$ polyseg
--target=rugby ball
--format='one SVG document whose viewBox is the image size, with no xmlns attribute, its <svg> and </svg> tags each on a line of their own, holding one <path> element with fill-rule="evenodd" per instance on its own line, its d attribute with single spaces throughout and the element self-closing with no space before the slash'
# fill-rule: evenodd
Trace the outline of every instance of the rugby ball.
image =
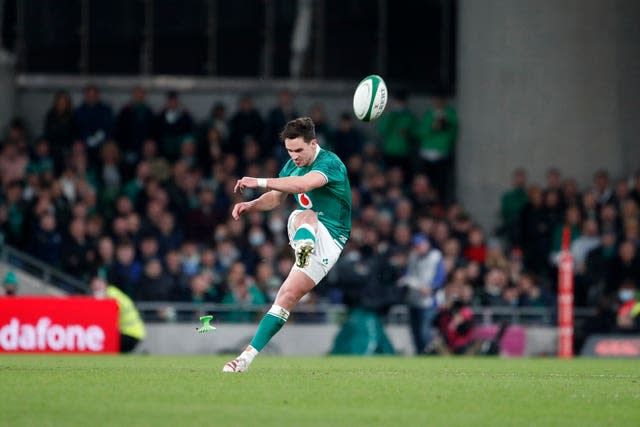
<svg viewBox="0 0 640 427">
<path fill-rule="evenodd" d="M 353 107 L 355 115 L 359 120 L 366 121 L 373 121 L 380 117 L 386 107 L 388 96 L 387 91 L 387 87 L 383 79 L 377 75 L 369 75 L 362 80 L 358 85 L 353 96 Z"/>
</svg>

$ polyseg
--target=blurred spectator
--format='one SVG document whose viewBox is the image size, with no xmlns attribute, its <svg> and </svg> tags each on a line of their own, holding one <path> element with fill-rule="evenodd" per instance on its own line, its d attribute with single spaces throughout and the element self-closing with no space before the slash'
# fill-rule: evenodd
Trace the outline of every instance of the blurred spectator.
<svg viewBox="0 0 640 427">
<path fill-rule="evenodd" d="M 246 274 L 246 269 L 243 263 L 236 261 L 230 267 L 227 276 L 227 283 L 228 289 L 222 300 L 222 304 L 236 304 L 241 306 L 265 304 L 266 300 L 263 294 L 256 286 L 253 278 Z M 245 311 L 241 309 L 229 313 L 224 316 L 226 321 L 233 322 L 253 321 L 257 316 L 251 311 Z"/>
<path fill-rule="evenodd" d="M 392 99 L 391 105 L 387 112 L 380 117 L 378 125 L 378 129 L 381 142 L 381 149 L 386 167 L 399 166 L 408 171 L 413 169 L 413 133 L 417 122 L 415 116 L 409 109 L 407 103 L 408 95 L 403 91 L 397 91 Z"/>
<path fill-rule="evenodd" d="M 640 305 L 638 301 L 636 285 L 636 281 L 630 279 L 626 279 L 621 283 L 617 294 L 620 305 L 617 312 L 616 319 L 617 330 L 620 332 L 637 333 L 640 329 Z"/>
<path fill-rule="evenodd" d="M 468 243 L 464 250 L 464 256 L 467 260 L 471 261 L 475 261 L 481 264 L 484 264 L 487 254 L 487 246 L 485 242 L 484 233 L 480 226 L 475 225 L 469 230 L 468 237 Z"/>
<path fill-rule="evenodd" d="M 108 281 L 120 289 L 131 298 L 135 298 L 137 293 L 140 280 L 142 273 L 142 267 L 139 262 L 135 259 L 135 248 L 133 243 L 128 240 L 124 240 L 117 245 L 116 250 L 116 259 L 112 269 L 109 272 Z"/>
<path fill-rule="evenodd" d="M 261 151 L 266 155 L 274 157 L 283 163 L 287 159 L 287 155 L 279 136 L 286 123 L 300 116 L 295 109 L 293 103 L 293 96 L 290 90 L 284 89 L 279 92 L 278 97 L 277 105 L 270 110 L 267 116 L 264 139 L 264 143 Z M 252 135 L 257 141 L 260 136 Z"/>
<path fill-rule="evenodd" d="M 589 280 L 587 277 L 587 257 L 590 252 L 601 244 L 601 239 L 598 233 L 598 225 L 595 219 L 587 219 L 582 224 L 582 234 L 574 240 L 570 246 L 570 251 L 574 261 L 575 275 L 574 296 L 576 305 L 582 306 L 586 305 L 590 291 Z"/>
<path fill-rule="evenodd" d="M 55 96 L 52 105 L 46 114 L 43 135 L 44 139 L 48 140 L 50 144 L 55 158 L 56 170 L 58 174 L 62 169 L 65 156 L 69 150 L 77 133 L 75 128 L 74 115 L 71 98 L 68 92 L 64 91 L 58 91 Z"/>
<path fill-rule="evenodd" d="M 550 298 L 544 290 L 539 285 L 535 276 L 524 272 L 519 278 L 517 285 L 519 296 L 519 306 L 530 307 L 545 307 L 550 305 Z"/>
<path fill-rule="evenodd" d="M 452 301 L 443 306 L 434 320 L 438 333 L 437 337 L 428 352 L 444 355 L 452 355 L 472 354 L 476 351 L 475 346 L 473 312 L 469 304 L 460 298 L 452 298 Z"/>
<path fill-rule="evenodd" d="M 170 91 L 167 93 L 165 106 L 156 117 L 155 122 L 155 133 L 161 155 L 169 161 L 173 161 L 178 158 L 181 144 L 185 137 L 192 135 L 194 131 L 194 122 L 188 110 L 180 105 L 179 94 L 175 91 Z"/>
<path fill-rule="evenodd" d="M 202 149 L 201 154 L 203 157 L 207 157 L 205 154 L 211 151 L 211 141 L 210 137 L 212 130 L 215 134 L 219 149 L 226 148 L 228 137 L 229 139 L 229 128 L 226 115 L 227 113 L 225 105 L 221 102 L 216 102 L 212 107 L 209 114 L 201 125 L 198 134 L 198 138 Z"/>
<path fill-rule="evenodd" d="M 562 174 L 560 170 L 556 167 L 552 167 L 547 170 L 545 176 L 546 184 L 544 190 L 546 193 L 551 192 L 560 192 L 562 189 Z"/>
<path fill-rule="evenodd" d="M 171 279 L 173 292 L 171 299 L 177 301 L 192 302 L 192 295 L 189 275 L 188 277 L 182 270 L 180 253 L 176 250 L 169 250 L 164 257 L 165 271 L 166 275 Z"/>
<path fill-rule="evenodd" d="M 254 107 L 252 98 L 246 94 L 240 98 L 238 111 L 232 117 L 229 125 L 230 129 L 230 139 L 229 144 L 230 152 L 238 156 L 241 154 L 246 137 L 250 136 L 259 141 L 263 137 L 264 127 L 264 122 L 257 109 Z"/>
<path fill-rule="evenodd" d="M 453 181 L 453 173 L 455 161 L 455 146 L 458 130 L 458 119 L 455 109 L 446 103 L 445 98 L 437 97 L 433 100 L 433 107 L 425 112 L 417 128 L 416 132 L 419 139 L 419 153 L 421 162 L 419 170 L 426 172 L 437 191 L 441 201 L 446 204 L 455 200 L 455 185 Z"/>
<path fill-rule="evenodd" d="M 84 218 L 74 218 L 69 225 L 68 234 L 64 240 L 62 247 L 62 252 L 64 255 L 62 258 L 62 269 L 67 273 L 75 277 L 82 279 L 88 279 L 89 268 L 96 256 L 94 251 L 86 237 L 86 223 Z"/>
<path fill-rule="evenodd" d="M 351 113 L 344 113 L 340 114 L 339 124 L 333 136 L 334 153 L 340 157 L 346 163 L 353 155 L 357 155 L 363 153 L 364 143 L 364 138 L 362 134 L 354 125 Z"/>
<path fill-rule="evenodd" d="M 528 189 L 528 201 L 523 208 L 520 219 L 520 237 L 519 242 L 524 254 L 524 264 L 526 269 L 537 274 L 545 274 L 547 270 L 547 256 L 551 246 L 551 235 L 553 225 L 546 214 L 546 210 L 543 203 L 543 193 L 539 186 L 533 185 Z"/>
<path fill-rule="evenodd" d="M 199 204 L 197 208 L 190 209 L 187 214 L 185 223 L 186 227 L 185 232 L 187 239 L 200 243 L 206 243 L 211 241 L 213 237 L 213 232 L 217 224 L 224 221 L 225 217 L 225 212 L 221 211 L 216 205 L 215 194 L 212 190 L 204 188 L 199 192 Z"/>
<path fill-rule="evenodd" d="M 2 284 L 4 291 L 4 296 L 16 296 L 18 293 L 19 284 L 17 276 L 14 271 L 8 270 L 5 275 Z"/>
<path fill-rule="evenodd" d="M 275 301 L 275 298 L 282 282 L 281 278 L 276 275 L 272 264 L 268 262 L 259 262 L 256 267 L 256 285 L 261 292 L 265 295 L 267 302 L 271 302 Z"/>
<path fill-rule="evenodd" d="M 410 326 L 416 353 L 422 355 L 432 338 L 431 329 L 432 322 L 438 310 L 435 292 L 444 284 L 445 276 L 443 257 L 441 251 L 433 247 L 426 235 L 416 234 L 412 239 L 412 249 L 407 262 L 407 272 L 399 281 L 400 286 L 407 286 L 407 300 L 409 307 Z"/>
<path fill-rule="evenodd" d="M 630 280 L 636 283 L 640 282 L 640 257 L 638 254 L 638 249 L 631 241 L 623 241 L 619 247 L 617 255 L 613 258 L 607 281 L 607 287 L 606 291 L 610 294 L 614 292 L 625 282 Z"/>
<path fill-rule="evenodd" d="M 24 180 L 29 162 L 29 158 L 26 150 L 20 148 L 17 143 L 9 142 L 5 142 L 0 153 L 0 178 L 2 182 L 2 187 L 6 187 L 11 182 Z"/>
<path fill-rule="evenodd" d="M 611 187 L 609 174 L 606 170 L 602 169 L 596 171 L 593 178 L 593 188 L 599 207 L 609 203 L 613 202 L 614 197 L 614 193 Z"/>
<path fill-rule="evenodd" d="M 120 334 L 120 353 L 126 353 L 133 351 L 140 341 L 144 339 L 146 335 L 145 327 L 138 311 L 130 298 L 119 289 L 112 285 L 110 285 L 103 279 L 99 277 L 94 277 L 91 281 L 91 290 L 94 297 L 99 299 L 108 298 L 112 298 L 116 300 L 119 308 L 119 318 L 118 323 Z"/>
<path fill-rule="evenodd" d="M 146 261 L 137 292 L 137 300 L 144 301 L 170 301 L 174 295 L 173 282 L 170 276 L 166 275 L 163 270 L 162 264 L 158 258 L 151 258 Z M 159 318 L 163 318 L 166 312 L 162 311 L 158 313 Z"/>
<path fill-rule="evenodd" d="M 30 253 L 37 258 L 49 264 L 54 267 L 59 268 L 61 263 L 63 238 L 59 230 L 58 232 L 56 217 L 48 211 L 44 211 L 43 214 L 36 219 L 37 224 L 33 233 L 32 240 L 30 246 Z"/>
<path fill-rule="evenodd" d="M 335 149 L 333 137 L 334 131 L 332 127 L 327 120 L 324 106 L 319 102 L 311 107 L 309 115 L 315 125 L 316 140 L 318 140 L 318 144 L 323 148 L 328 148 L 335 153 Z"/>
<path fill-rule="evenodd" d="M 26 219 L 25 213 L 27 208 L 25 203 L 22 199 L 22 185 L 20 181 L 13 181 L 7 184 L 4 194 L 6 198 L 0 206 L 0 231 L 4 237 L 4 243 L 18 247 L 23 247 L 25 230 L 24 230 Z"/>
<path fill-rule="evenodd" d="M 141 159 L 143 142 L 152 136 L 154 120 L 152 109 L 146 104 L 146 93 L 144 88 L 140 86 L 136 86 L 132 92 L 130 101 L 122 107 L 116 119 L 114 135 L 123 156 L 125 177 L 129 178 L 133 173 L 136 163 Z"/>
<path fill-rule="evenodd" d="M 479 301 L 482 306 L 499 306 L 508 305 L 508 301 L 503 297 L 503 293 L 507 288 L 509 284 L 508 274 L 502 269 L 497 267 L 494 267 L 489 270 L 485 276 L 483 288 L 479 291 Z"/>
<path fill-rule="evenodd" d="M 94 85 L 88 85 L 84 91 L 84 102 L 75 110 L 74 119 L 78 138 L 85 144 L 88 149 L 88 158 L 90 165 L 95 166 L 98 164 L 100 149 L 110 136 L 112 131 L 113 123 L 113 115 L 111 107 L 101 101 L 98 87 Z"/>
<path fill-rule="evenodd" d="M 516 244 L 518 241 L 519 226 L 522 212 L 527 203 L 528 199 L 526 187 L 527 185 L 527 172 L 522 168 L 518 168 L 512 174 L 512 188 L 503 194 L 501 198 L 500 212 L 501 216 L 501 232 L 508 240 L 512 244 Z"/>
</svg>

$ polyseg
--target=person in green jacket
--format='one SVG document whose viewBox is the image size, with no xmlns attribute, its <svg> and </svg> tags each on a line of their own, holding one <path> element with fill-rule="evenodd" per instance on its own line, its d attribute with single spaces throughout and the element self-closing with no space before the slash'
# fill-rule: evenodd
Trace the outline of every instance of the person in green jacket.
<svg viewBox="0 0 640 427">
<path fill-rule="evenodd" d="M 387 167 L 400 166 L 406 171 L 412 170 L 414 149 L 414 143 L 413 132 L 417 123 L 417 119 L 409 109 L 407 103 L 407 94 L 402 91 L 398 91 L 395 95 L 392 101 L 392 108 L 379 119 L 378 129 L 382 144 L 381 149 L 384 160 Z"/>
<path fill-rule="evenodd" d="M 502 194 L 500 206 L 501 226 L 501 230 L 511 244 L 515 244 L 519 238 L 518 232 L 521 212 L 528 201 L 527 186 L 527 172 L 522 168 L 518 168 L 512 172 L 512 188 Z"/>
<path fill-rule="evenodd" d="M 448 203 L 455 200 L 455 186 L 453 180 L 454 174 L 455 144 L 458 132 L 458 121 L 457 114 L 454 108 L 447 104 L 445 99 L 441 97 L 436 97 L 433 102 L 433 107 L 426 110 L 415 131 L 419 145 L 420 171 L 426 172 L 437 191 L 441 201 Z"/>
<path fill-rule="evenodd" d="M 120 351 L 122 353 L 127 353 L 133 351 L 140 341 L 144 339 L 146 335 L 146 330 L 140 315 L 132 300 L 124 293 L 116 287 L 108 284 L 105 280 L 97 276 L 91 280 L 91 290 L 95 298 L 112 298 L 116 300 L 119 308 Z"/>
</svg>

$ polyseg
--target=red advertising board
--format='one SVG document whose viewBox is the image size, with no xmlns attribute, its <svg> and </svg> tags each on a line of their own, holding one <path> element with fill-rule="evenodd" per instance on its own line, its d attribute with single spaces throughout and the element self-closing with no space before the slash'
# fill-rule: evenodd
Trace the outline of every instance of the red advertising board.
<svg viewBox="0 0 640 427">
<path fill-rule="evenodd" d="M 104 353 L 119 352 L 118 308 L 116 301 L 111 299 L 98 300 L 93 298 L 83 297 L 57 298 L 29 297 L 0 298 L 0 352 L 39 353 Z"/>
</svg>

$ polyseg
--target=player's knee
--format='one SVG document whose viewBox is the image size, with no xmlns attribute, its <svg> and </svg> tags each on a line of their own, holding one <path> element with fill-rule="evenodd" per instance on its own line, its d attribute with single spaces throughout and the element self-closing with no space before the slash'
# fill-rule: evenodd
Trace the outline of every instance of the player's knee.
<svg viewBox="0 0 640 427">
<path fill-rule="evenodd" d="M 281 289 L 277 296 L 275 304 L 280 306 L 288 310 L 291 310 L 305 294 L 297 290 L 288 288 L 290 289 Z"/>
<path fill-rule="evenodd" d="M 295 223 L 296 227 L 298 227 L 303 224 L 307 224 L 312 225 L 316 229 L 318 218 L 317 220 L 317 215 L 314 211 L 310 210 L 306 210 L 297 215 Z"/>
</svg>

